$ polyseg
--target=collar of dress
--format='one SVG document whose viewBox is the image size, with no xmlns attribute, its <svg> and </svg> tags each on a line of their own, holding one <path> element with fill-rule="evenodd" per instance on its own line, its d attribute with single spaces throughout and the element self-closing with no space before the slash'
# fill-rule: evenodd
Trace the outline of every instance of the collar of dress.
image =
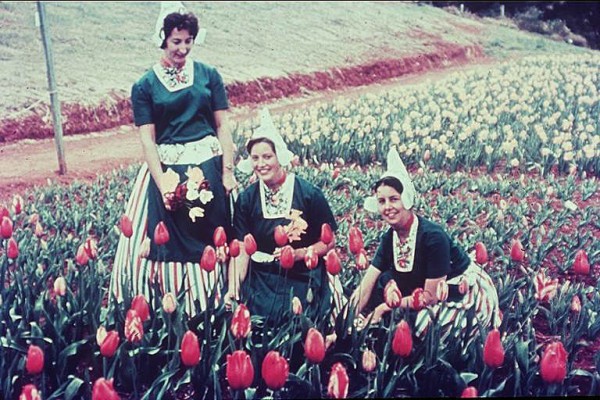
<svg viewBox="0 0 600 400">
<path fill-rule="evenodd" d="M 293 173 L 288 173 L 284 182 L 279 189 L 274 193 L 270 191 L 264 182 L 259 179 L 259 189 L 262 209 L 264 218 L 268 219 L 285 218 L 290 215 L 294 190 L 295 176 Z"/>
<path fill-rule="evenodd" d="M 164 67 L 160 62 L 153 65 L 153 70 L 161 83 L 170 93 L 184 89 L 193 85 L 194 77 L 194 65 L 193 61 L 189 60 L 185 64 L 180 70 L 174 67 Z"/>
<path fill-rule="evenodd" d="M 411 272 L 413 268 L 415 251 L 416 245 L 417 231 L 419 223 L 419 219 L 415 216 L 408 235 L 405 241 L 401 240 L 397 232 L 393 229 L 393 258 L 395 267 L 398 272 Z"/>
</svg>

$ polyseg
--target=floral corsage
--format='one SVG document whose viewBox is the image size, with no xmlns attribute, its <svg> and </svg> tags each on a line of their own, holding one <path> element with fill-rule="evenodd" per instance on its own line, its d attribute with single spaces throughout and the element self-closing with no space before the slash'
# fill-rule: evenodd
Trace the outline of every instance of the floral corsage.
<svg viewBox="0 0 600 400">
<path fill-rule="evenodd" d="M 187 179 L 182 182 L 180 180 L 179 174 L 169 168 L 163 174 L 163 184 L 166 191 L 164 198 L 169 205 L 172 212 L 185 206 L 189 211 L 189 216 L 192 222 L 196 222 L 196 218 L 203 218 L 205 213 L 203 206 L 209 203 L 214 197 L 208 181 L 205 177 L 201 169 L 197 167 L 188 167 L 186 173 Z"/>
</svg>

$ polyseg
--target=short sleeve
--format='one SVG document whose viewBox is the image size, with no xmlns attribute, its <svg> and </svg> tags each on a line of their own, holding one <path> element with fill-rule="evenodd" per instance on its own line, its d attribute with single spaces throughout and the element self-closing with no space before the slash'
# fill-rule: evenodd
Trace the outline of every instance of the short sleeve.
<svg viewBox="0 0 600 400">
<path fill-rule="evenodd" d="M 135 83 L 132 88 L 131 98 L 134 120 L 135 125 L 138 126 L 154 123 L 152 116 L 152 99 L 148 91 L 144 89 L 140 83 Z"/>
<path fill-rule="evenodd" d="M 226 90 L 221 76 L 217 70 L 213 68 L 210 77 L 211 100 L 211 104 L 213 111 L 222 110 L 228 109 L 229 107 Z"/>
<path fill-rule="evenodd" d="M 436 279 L 448 274 L 450 271 L 450 245 L 448 237 L 441 232 L 432 232 L 427 235 L 424 245 L 425 263 L 425 279 Z"/>
<path fill-rule="evenodd" d="M 389 231 L 385 232 L 387 233 L 382 234 L 380 239 L 380 243 L 376 252 L 370 264 L 381 272 L 389 269 L 390 265 L 389 257 L 391 254 L 390 242 L 391 242 L 390 238 L 391 236 Z"/>
</svg>

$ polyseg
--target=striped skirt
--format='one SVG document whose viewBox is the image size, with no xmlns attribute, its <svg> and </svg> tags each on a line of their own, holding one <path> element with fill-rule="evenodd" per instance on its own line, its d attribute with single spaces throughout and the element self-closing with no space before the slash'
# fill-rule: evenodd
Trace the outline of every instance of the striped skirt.
<svg viewBox="0 0 600 400">
<path fill-rule="evenodd" d="M 417 314 L 415 326 L 415 333 L 417 337 L 423 337 L 432 322 L 432 315 L 436 320 L 438 324 L 448 328 L 452 326 L 461 330 L 467 329 L 468 323 L 467 319 L 470 314 L 474 315 L 471 324 L 477 330 L 481 327 L 499 327 L 501 322 L 500 317 L 498 296 L 493 282 L 487 273 L 478 265 L 473 260 L 467 270 L 462 274 L 447 281 L 448 285 L 458 285 L 461 279 L 466 279 L 470 291 L 459 301 L 452 301 L 440 302 L 421 311 Z M 453 329 L 444 329 L 444 335 L 448 336 Z"/>
</svg>

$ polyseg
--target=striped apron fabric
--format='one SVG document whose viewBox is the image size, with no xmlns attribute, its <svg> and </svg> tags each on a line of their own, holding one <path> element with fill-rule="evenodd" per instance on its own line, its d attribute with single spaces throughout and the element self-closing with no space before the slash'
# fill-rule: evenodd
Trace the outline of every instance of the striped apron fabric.
<svg viewBox="0 0 600 400">
<path fill-rule="evenodd" d="M 121 234 L 117 248 L 110 283 L 109 296 L 114 296 L 119 303 L 123 301 L 126 292 L 129 298 L 142 293 L 152 305 L 151 299 L 157 295 L 161 297 L 170 292 L 178 296 L 184 290 L 184 306 L 188 315 L 193 315 L 206 309 L 211 294 L 216 290 L 215 303 L 220 301 L 224 283 L 221 265 L 217 263 L 215 270 L 209 273 L 201 269 L 199 263 L 193 262 L 154 261 L 145 258 L 149 250 L 150 240 L 147 235 L 148 213 L 148 186 L 152 176 L 145 162 L 141 167 L 134 184 L 125 212 L 133 224 L 133 235 L 129 238 Z M 192 161 L 199 164 L 215 155 L 215 145 L 220 149 L 220 144 L 215 136 L 209 136 L 199 141 L 181 145 L 157 145 L 159 156 L 164 164 L 187 164 Z M 161 293 L 154 293 L 152 289 L 157 284 Z M 194 303 L 198 299 L 201 309 L 196 309 Z"/>
<path fill-rule="evenodd" d="M 462 301 L 455 302 L 451 301 L 441 302 L 422 310 L 417 314 L 415 326 L 415 333 L 417 337 L 423 337 L 432 321 L 431 314 L 437 317 L 437 324 L 448 327 L 453 326 L 461 329 L 466 329 L 469 310 L 474 307 L 475 315 L 472 324 L 477 330 L 481 327 L 498 327 L 501 322 L 499 312 L 499 302 L 497 293 L 493 282 L 486 272 L 472 260 L 470 265 L 464 273 L 447 281 L 448 285 L 458 285 L 461 279 L 466 279 L 469 287 L 469 292 L 463 297 Z M 445 329 L 444 335 L 449 335 L 452 329 Z"/>
</svg>

